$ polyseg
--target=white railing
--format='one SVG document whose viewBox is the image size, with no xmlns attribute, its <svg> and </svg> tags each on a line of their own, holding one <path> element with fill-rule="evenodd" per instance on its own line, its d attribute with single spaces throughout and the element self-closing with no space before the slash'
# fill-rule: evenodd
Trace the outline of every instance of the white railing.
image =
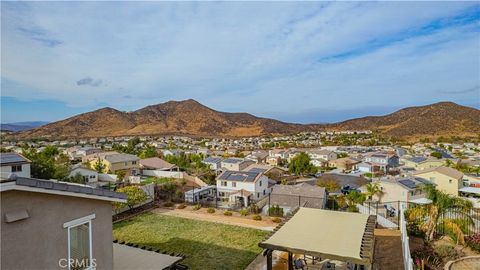
<svg viewBox="0 0 480 270">
<path fill-rule="evenodd" d="M 414 269 L 413 265 L 413 261 L 411 257 L 409 243 L 409 238 L 407 232 L 406 222 L 404 214 L 404 211 L 406 207 L 404 203 L 400 203 L 400 229 L 402 245 L 402 250 L 404 262 L 404 269 L 407 270 L 412 270 Z"/>
<path fill-rule="evenodd" d="M 384 217 L 380 215 L 376 215 L 377 217 L 377 223 L 381 225 L 382 227 L 392 229 L 397 229 L 398 227 L 398 225 Z M 365 214 L 370 214 L 368 215 L 375 214 L 375 209 L 372 209 L 367 206 L 357 204 L 358 209 L 360 213 Z"/>
</svg>

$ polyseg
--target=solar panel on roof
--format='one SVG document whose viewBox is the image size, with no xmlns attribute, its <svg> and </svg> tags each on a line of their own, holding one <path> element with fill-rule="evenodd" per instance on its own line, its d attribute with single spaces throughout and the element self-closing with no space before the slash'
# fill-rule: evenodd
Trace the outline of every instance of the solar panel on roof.
<svg viewBox="0 0 480 270">
<path fill-rule="evenodd" d="M 398 182 L 411 189 L 415 189 L 416 187 L 416 183 L 413 181 L 409 179 L 404 179 L 406 180 L 399 180 Z"/>
<path fill-rule="evenodd" d="M 258 168 L 253 168 L 248 171 L 251 172 L 262 173 L 266 171 L 266 169 Z"/>
<path fill-rule="evenodd" d="M 0 156 L 0 163 L 2 164 L 15 163 L 28 161 L 26 159 L 16 153 L 1 153 Z"/>
</svg>

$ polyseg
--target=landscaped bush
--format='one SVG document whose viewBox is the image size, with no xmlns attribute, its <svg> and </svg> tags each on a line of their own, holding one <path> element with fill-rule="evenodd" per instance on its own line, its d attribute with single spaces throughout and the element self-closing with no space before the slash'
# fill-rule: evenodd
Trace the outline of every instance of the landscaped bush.
<svg viewBox="0 0 480 270">
<path fill-rule="evenodd" d="M 250 213 L 255 214 L 259 214 L 260 212 L 260 210 L 258 206 L 254 203 L 252 203 L 249 208 L 250 208 Z"/>
<path fill-rule="evenodd" d="M 480 233 L 478 233 L 465 237 L 466 242 L 468 246 L 477 251 L 480 252 Z"/>
<path fill-rule="evenodd" d="M 215 213 L 215 209 L 213 208 L 208 208 L 207 211 L 209 213 Z"/>
<path fill-rule="evenodd" d="M 273 217 L 271 220 L 275 223 L 280 223 L 282 221 L 281 218 L 277 217 Z"/>
<path fill-rule="evenodd" d="M 274 205 L 272 206 L 268 209 L 268 211 L 270 216 L 279 217 L 283 217 L 284 214 L 283 210 L 284 209 L 278 206 L 280 205 Z"/>
<path fill-rule="evenodd" d="M 234 214 L 230 211 L 225 211 L 224 214 L 226 216 L 231 216 Z"/>
<path fill-rule="evenodd" d="M 177 207 L 177 209 L 182 209 L 186 208 L 186 204 L 182 203 L 183 204 L 179 204 Z"/>
<path fill-rule="evenodd" d="M 166 202 L 162 205 L 165 207 L 172 207 L 175 205 L 171 202 Z"/>
<path fill-rule="evenodd" d="M 249 210 L 244 208 L 245 209 L 242 209 L 238 212 L 243 216 L 247 216 L 249 214 Z"/>
<path fill-rule="evenodd" d="M 459 258 L 460 256 L 459 252 L 456 250 L 454 246 L 450 245 L 440 245 L 434 248 L 436 254 L 445 261 L 453 260 Z"/>
<path fill-rule="evenodd" d="M 194 206 L 193 209 L 194 210 L 196 211 L 197 210 L 201 209 L 203 207 L 199 204 L 198 204 Z"/>
<path fill-rule="evenodd" d="M 255 220 L 259 221 L 263 219 L 262 218 L 260 215 L 256 214 L 252 216 L 252 219 Z"/>
</svg>

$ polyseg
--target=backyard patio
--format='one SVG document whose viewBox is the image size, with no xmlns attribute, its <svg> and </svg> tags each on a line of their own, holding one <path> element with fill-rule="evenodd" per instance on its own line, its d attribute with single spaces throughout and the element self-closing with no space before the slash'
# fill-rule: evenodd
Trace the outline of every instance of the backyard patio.
<svg viewBox="0 0 480 270">
<path fill-rule="evenodd" d="M 152 213 L 145 213 L 134 218 L 114 224 L 113 234 L 115 239 L 158 249 L 169 252 L 184 254 L 187 257 L 181 262 L 191 269 L 243 269 L 263 250 L 257 245 L 269 232 L 255 229 L 223 224 L 169 216 L 160 215 Z"/>
</svg>

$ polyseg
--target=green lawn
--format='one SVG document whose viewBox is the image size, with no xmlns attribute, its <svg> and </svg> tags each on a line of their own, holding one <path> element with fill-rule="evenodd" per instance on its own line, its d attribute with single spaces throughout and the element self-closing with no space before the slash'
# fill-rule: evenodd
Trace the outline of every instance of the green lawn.
<svg viewBox="0 0 480 270">
<path fill-rule="evenodd" d="M 152 177 L 148 177 L 140 182 L 142 183 L 140 184 L 145 185 L 153 183 L 160 184 L 171 182 L 173 182 L 176 180 L 172 178 L 162 177 L 163 178 Z"/>
<path fill-rule="evenodd" d="M 158 215 L 151 213 L 147 213 L 138 216 L 130 220 L 124 221 L 114 224 L 114 228 L 113 232 L 114 238 L 119 240 L 161 249 L 163 251 L 179 253 L 184 254 L 187 258 L 182 262 L 191 269 L 243 269 L 262 251 L 257 245 L 269 232 L 254 229 L 182 218 Z"/>
</svg>

